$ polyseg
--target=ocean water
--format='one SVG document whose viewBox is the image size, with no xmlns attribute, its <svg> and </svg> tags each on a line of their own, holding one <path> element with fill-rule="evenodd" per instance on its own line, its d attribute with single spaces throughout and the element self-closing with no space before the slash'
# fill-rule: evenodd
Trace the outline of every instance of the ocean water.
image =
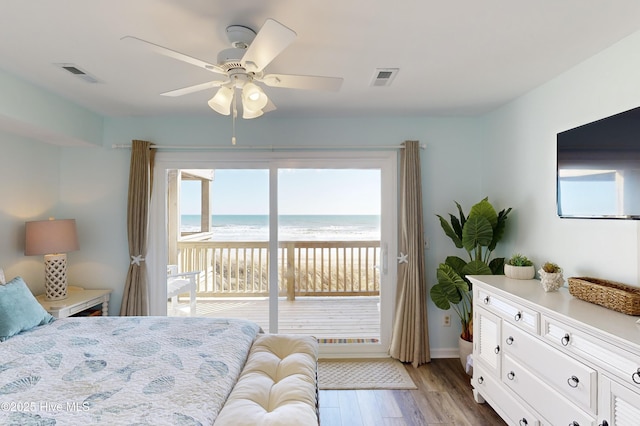
<svg viewBox="0 0 640 426">
<path fill-rule="evenodd" d="M 376 215 L 280 215 L 278 219 L 278 236 L 280 241 L 336 241 L 343 240 L 347 241 L 380 240 L 380 216 Z M 269 219 L 267 215 L 213 215 L 211 230 L 213 234 L 212 241 L 268 241 L 269 237 L 268 223 Z M 181 231 L 186 232 L 200 231 L 200 215 L 181 215 Z"/>
</svg>

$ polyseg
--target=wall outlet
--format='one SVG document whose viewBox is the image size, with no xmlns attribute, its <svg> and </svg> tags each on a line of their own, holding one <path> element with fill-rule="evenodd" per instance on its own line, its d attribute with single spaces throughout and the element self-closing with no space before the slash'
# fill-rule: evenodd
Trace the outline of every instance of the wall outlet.
<svg viewBox="0 0 640 426">
<path fill-rule="evenodd" d="M 450 327 L 451 325 L 451 317 L 449 314 L 445 314 L 443 317 L 442 322 L 442 326 L 446 327 Z"/>
</svg>

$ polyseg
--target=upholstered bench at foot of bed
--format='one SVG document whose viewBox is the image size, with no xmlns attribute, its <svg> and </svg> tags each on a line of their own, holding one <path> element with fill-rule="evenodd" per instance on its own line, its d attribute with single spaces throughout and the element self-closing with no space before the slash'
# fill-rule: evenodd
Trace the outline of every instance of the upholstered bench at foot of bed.
<svg viewBox="0 0 640 426">
<path fill-rule="evenodd" d="M 318 344 L 315 338 L 307 336 L 267 334 L 258 336 L 251 349 L 245 366 L 235 386 L 215 422 L 215 426 L 254 426 L 258 425 L 271 426 L 286 426 L 315 425 L 319 424 L 317 409 L 317 383 L 316 379 L 318 351 Z"/>
</svg>

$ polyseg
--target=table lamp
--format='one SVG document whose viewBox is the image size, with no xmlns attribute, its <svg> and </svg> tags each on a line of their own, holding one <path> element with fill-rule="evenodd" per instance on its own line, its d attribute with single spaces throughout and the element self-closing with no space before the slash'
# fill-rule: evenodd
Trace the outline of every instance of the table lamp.
<svg viewBox="0 0 640 426">
<path fill-rule="evenodd" d="M 66 275 L 67 257 L 66 253 L 79 250 L 75 219 L 66 219 L 58 220 L 50 219 L 48 220 L 25 222 L 25 255 L 44 255 L 45 267 L 45 297 L 50 300 L 58 300 L 67 298 L 67 280 Z"/>
</svg>

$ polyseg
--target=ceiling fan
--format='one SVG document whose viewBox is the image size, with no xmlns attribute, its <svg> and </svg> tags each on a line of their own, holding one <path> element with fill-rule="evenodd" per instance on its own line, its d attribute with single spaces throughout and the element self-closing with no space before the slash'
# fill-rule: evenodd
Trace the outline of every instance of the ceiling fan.
<svg viewBox="0 0 640 426">
<path fill-rule="evenodd" d="M 205 69 L 221 76 L 223 78 L 162 93 L 163 96 L 180 96 L 217 87 L 219 88 L 213 97 L 208 102 L 209 106 L 218 113 L 225 115 L 233 114 L 234 120 L 237 114 L 237 98 L 241 99 L 243 112 L 241 117 L 248 119 L 259 117 L 264 113 L 276 109 L 263 90 L 256 82 L 273 87 L 314 90 L 339 91 L 343 78 L 300 75 L 278 74 L 265 74 L 264 70 L 275 58 L 291 44 L 296 37 L 296 33 L 282 24 L 272 19 L 267 19 L 258 33 L 245 26 L 233 25 L 226 28 L 226 34 L 233 47 L 220 51 L 215 65 L 156 44 L 131 36 L 126 36 L 121 39 L 140 45 L 158 53 Z"/>
</svg>

